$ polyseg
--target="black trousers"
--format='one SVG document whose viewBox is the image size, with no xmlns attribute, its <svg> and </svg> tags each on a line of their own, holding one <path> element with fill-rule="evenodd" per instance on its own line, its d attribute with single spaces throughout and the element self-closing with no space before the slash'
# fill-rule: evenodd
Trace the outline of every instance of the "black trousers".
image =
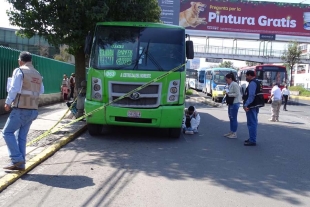
<svg viewBox="0 0 310 207">
<path fill-rule="evenodd" d="M 71 91 L 70 92 L 70 98 L 73 98 L 74 90 L 74 86 L 70 86 Z"/>
<path fill-rule="evenodd" d="M 283 109 L 286 110 L 287 103 L 288 99 L 288 95 L 283 95 L 284 102 Z"/>
</svg>

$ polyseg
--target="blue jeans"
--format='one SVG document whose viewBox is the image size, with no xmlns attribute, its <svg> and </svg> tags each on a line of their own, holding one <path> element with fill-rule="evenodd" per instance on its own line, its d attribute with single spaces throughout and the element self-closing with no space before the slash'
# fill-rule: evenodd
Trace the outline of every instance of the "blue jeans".
<svg viewBox="0 0 310 207">
<path fill-rule="evenodd" d="M 255 143 L 256 143 L 257 131 L 258 122 L 258 118 L 259 108 L 251 108 L 247 113 L 246 111 L 247 120 L 247 124 L 250 138 L 249 139 L 250 142 Z"/>
<path fill-rule="evenodd" d="M 19 162 L 25 162 L 27 135 L 29 131 L 32 121 L 36 119 L 38 115 L 38 111 L 36 110 L 23 109 L 13 108 L 5 125 L 2 132 L 4 138 L 8 148 L 9 154 L 10 157 L 13 164 Z M 24 167 L 24 165 L 20 165 L 19 167 Z"/>
<path fill-rule="evenodd" d="M 238 127 L 238 123 L 237 119 L 239 107 L 240 107 L 240 103 L 234 103 L 236 104 L 228 105 L 228 113 L 230 121 L 230 131 L 232 132 L 236 132 Z"/>
</svg>

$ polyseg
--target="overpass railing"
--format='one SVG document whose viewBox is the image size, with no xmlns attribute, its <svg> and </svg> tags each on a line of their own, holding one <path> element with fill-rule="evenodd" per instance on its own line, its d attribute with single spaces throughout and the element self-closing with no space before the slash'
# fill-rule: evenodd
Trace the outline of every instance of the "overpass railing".
<svg viewBox="0 0 310 207">
<path fill-rule="evenodd" d="M 274 50 L 266 49 L 268 50 L 249 48 L 227 47 L 206 45 L 194 45 L 194 52 L 201 53 L 207 53 L 233 55 L 253 56 L 264 57 L 268 56 L 269 57 L 281 58 L 284 52 L 284 50 Z M 301 59 L 309 59 L 308 57 L 302 56 Z"/>
</svg>

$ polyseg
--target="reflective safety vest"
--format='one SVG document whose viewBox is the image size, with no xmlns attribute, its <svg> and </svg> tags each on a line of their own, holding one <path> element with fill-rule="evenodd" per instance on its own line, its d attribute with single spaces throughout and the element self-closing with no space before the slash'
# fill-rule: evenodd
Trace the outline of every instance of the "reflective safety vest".
<svg viewBox="0 0 310 207">
<path fill-rule="evenodd" d="M 39 97 L 41 89 L 42 81 L 42 77 L 39 72 L 35 69 L 31 63 L 26 63 L 26 64 L 22 66 L 19 68 L 23 75 L 23 80 L 21 89 L 20 93 L 18 93 L 14 101 L 13 102 L 13 107 L 25 109 L 38 109 L 39 101 Z"/>
</svg>

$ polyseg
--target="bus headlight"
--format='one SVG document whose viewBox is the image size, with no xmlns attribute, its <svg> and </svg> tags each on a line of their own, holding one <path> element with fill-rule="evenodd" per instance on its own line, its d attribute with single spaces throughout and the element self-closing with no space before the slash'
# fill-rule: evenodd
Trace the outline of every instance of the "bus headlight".
<svg viewBox="0 0 310 207">
<path fill-rule="evenodd" d="M 169 101 L 174 102 L 176 99 L 177 98 L 173 95 L 172 95 L 170 96 L 169 97 Z"/>
<path fill-rule="evenodd" d="M 170 81 L 168 90 L 167 101 L 168 103 L 177 102 L 179 99 L 179 92 L 180 84 L 180 80 L 174 80 Z"/>
<path fill-rule="evenodd" d="M 100 101 L 101 99 L 102 101 L 102 83 L 101 79 L 95 78 L 96 77 L 92 77 L 92 99 Z"/>
<path fill-rule="evenodd" d="M 99 91 L 101 88 L 102 87 L 98 84 L 94 84 L 94 89 L 93 87 L 94 91 Z"/>
<path fill-rule="evenodd" d="M 171 89 L 170 87 L 170 92 L 174 94 L 178 92 L 176 91 L 178 91 L 176 87 L 172 87 Z"/>
</svg>

